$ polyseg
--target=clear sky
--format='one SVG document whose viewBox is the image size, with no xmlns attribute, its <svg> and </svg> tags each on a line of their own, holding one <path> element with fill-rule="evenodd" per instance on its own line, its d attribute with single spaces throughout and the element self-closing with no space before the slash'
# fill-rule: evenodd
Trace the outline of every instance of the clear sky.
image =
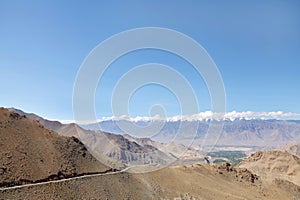
<svg viewBox="0 0 300 200">
<path fill-rule="evenodd" d="M 264 1 L 133 1 L 29 1 L 0 0 L 0 106 L 9 107 L 16 107 L 28 112 L 33 112 L 51 119 L 72 119 L 72 99 L 73 85 L 79 68 L 84 59 L 95 46 L 112 35 L 128 29 L 151 26 L 170 28 L 181 32 L 193 38 L 204 47 L 216 63 L 222 76 L 226 90 L 228 111 L 279 111 L 300 113 L 300 9 L 300 0 Z M 98 117 L 111 115 L 110 100 L 111 91 L 120 77 L 130 69 L 138 65 L 151 62 L 166 64 L 181 72 L 190 82 L 197 93 L 200 109 L 204 111 L 210 109 L 210 99 L 202 79 L 195 75 L 186 62 L 171 54 L 154 50 L 144 50 L 126 55 L 115 62 L 100 81 L 96 96 L 96 109 Z M 129 103 L 130 115 L 148 115 L 149 107 L 155 104 L 163 104 L 171 116 L 178 114 L 178 107 L 175 96 L 165 89 L 157 86 L 147 86 L 135 92 Z"/>
</svg>

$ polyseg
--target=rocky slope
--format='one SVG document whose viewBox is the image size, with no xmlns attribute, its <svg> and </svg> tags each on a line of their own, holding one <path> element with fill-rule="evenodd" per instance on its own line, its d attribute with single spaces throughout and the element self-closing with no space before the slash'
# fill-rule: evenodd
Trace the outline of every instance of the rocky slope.
<svg viewBox="0 0 300 200">
<path fill-rule="evenodd" d="M 46 128 L 38 122 L 3 108 L 0 108 L 0 186 L 16 185 L 25 183 L 36 182 L 41 180 L 56 179 L 75 176 L 82 174 L 100 172 L 104 172 L 110 169 L 110 168 L 97 161 L 87 150 L 85 146 L 75 137 L 64 137 Z"/>
<path fill-rule="evenodd" d="M 122 163 L 124 166 L 147 165 L 149 164 L 154 165 L 166 165 L 176 160 L 177 158 L 165 152 L 161 151 L 157 148 L 151 145 L 147 145 L 137 143 L 126 138 L 121 135 L 117 135 L 108 133 L 98 132 L 89 132 L 81 135 L 80 139 L 85 143 L 97 158 L 102 162 L 109 165 L 111 164 L 114 166 L 122 166 Z M 109 160 L 106 159 L 108 156 Z"/>
<path fill-rule="evenodd" d="M 196 164 L 185 166 L 172 166 L 145 174 L 134 174 L 122 173 L 105 175 L 94 177 L 90 177 L 67 181 L 29 187 L 20 188 L 2 191 L 0 189 L 0 196 L 4 199 L 104 199 L 162 199 L 183 199 L 188 200 L 195 199 L 199 200 L 226 199 L 235 200 L 246 199 L 281 200 L 296 199 L 300 198 L 299 193 L 291 188 L 287 188 L 285 183 L 274 184 L 265 182 L 255 175 L 244 169 L 236 169 L 227 164 L 219 166 L 211 166 L 204 164 Z"/>
<path fill-rule="evenodd" d="M 288 181 L 299 186 L 300 188 L 300 158 L 294 155 L 285 152 L 277 151 L 271 151 L 267 152 L 257 152 L 253 154 L 242 162 L 239 166 L 245 168 L 254 173 L 265 179 L 272 181 L 279 179 L 283 180 Z"/>
<path fill-rule="evenodd" d="M 300 158 L 300 142 L 298 142 L 294 143 L 288 144 L 280 148 L 280 150 L 284 151 L 297 156 Z"/>
</svg>

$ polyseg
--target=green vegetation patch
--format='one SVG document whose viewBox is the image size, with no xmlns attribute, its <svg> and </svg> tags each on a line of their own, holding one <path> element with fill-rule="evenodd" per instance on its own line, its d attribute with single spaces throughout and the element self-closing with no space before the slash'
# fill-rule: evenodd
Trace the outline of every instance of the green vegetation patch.
<svg viewBox="0 0 300 200">
<path fill-rule="evenodd" d="M 236 165 L 240 163 L 247 155 L 242 151 L 215 151 L 217 152 L 212 152 L 208 153 L 208 156 L 215 158 L 214 163 L 228 162 L 232 165 Z M 228 160 L 227 162 L 224 158 L 227 158 Z"/>
<path fill-rule="evenodd" d="M 216 164 L 217 164 L 225 162 L 228 162 L 225 160 L 221 159 L 217 159 L 212 162 Z"/>
</svg>

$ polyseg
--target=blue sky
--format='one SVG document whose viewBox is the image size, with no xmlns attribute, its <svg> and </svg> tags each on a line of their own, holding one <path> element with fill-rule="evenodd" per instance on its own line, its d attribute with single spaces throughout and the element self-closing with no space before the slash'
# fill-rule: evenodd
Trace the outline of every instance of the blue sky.
<svg viewBox="0 0 300 200">
<path fill-rule="evenodd" d="M 1 0 L 0 5 L 0 106 L 19 108 L 29 112 L 33 112 L 51 119 L 72 119 L 72 98 L 73 86 L 77 72 L 84 59 L 95 46 L 112 35 L 129 29 L 150 26 L 170 28 L 181 32 L 193 38 L 204 47 L 213 59 L 218 67 L 224 82 L 227 98 L 227 111 L 276 111 L 293 112 L 300 113 L 300 94 L 299 90 L 300 82 L 300 1 L 191 1 L 81 1 L 27 1 Z M 202 79 L 196 75 L 188 63 L 174 55 L 156 50 L 146 50 L 138 52 L 134 52 L 119 59 L 109 69 L 99 84 L 96 95 L 96 109 L 98 117 L 111 115 L 110 100 L 111 91 L 118 80 L 124 73 L 137 65 L 152 62 L 167 64 L 182 73 L 190 82 L 197 93 L 201 111 L 210 110 L 210 100 L 208 92 Z M 129 103 L 129 109 L 132 116 L 149 114 L 149 106 L 156 104 L 163 104 L 169 116 L 176 115 L 180 111 L 175 96 L 165 89 L 157 86 L 147 86 L 135 92 Z"/>
</svg>

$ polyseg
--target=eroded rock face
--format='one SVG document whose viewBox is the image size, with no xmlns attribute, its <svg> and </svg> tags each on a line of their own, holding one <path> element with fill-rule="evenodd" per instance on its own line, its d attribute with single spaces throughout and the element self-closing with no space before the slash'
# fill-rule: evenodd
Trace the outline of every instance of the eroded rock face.
<svg viewBox="0 0 300 200">
<path fill-rule="evenodd" d="M 260 182 L 259 176 L 251 172 L 247 169 L 246 168 L 242 168 L 234 167 L 229 163 L 223 162 L 225 163 L 218 164 L 214 164 L 213 166 L 216 170 L 217 173 L 227 175 L 229 174 L 237 180 L 243 182 L 247 182 L 251 183 Z"/>
<path fill-rule="evenodd" d="M 270 151 L 268 152 L 256 152 L 246 159 L 239 164 L 239 167 L 246 168 L 250 171 L 266 179 L 274 180 L 276 179 L 280 179 L 288 181 L 300 186 L 300 158 L 294 155 L 284 152 L 278 151 Z"/>
</svg>

